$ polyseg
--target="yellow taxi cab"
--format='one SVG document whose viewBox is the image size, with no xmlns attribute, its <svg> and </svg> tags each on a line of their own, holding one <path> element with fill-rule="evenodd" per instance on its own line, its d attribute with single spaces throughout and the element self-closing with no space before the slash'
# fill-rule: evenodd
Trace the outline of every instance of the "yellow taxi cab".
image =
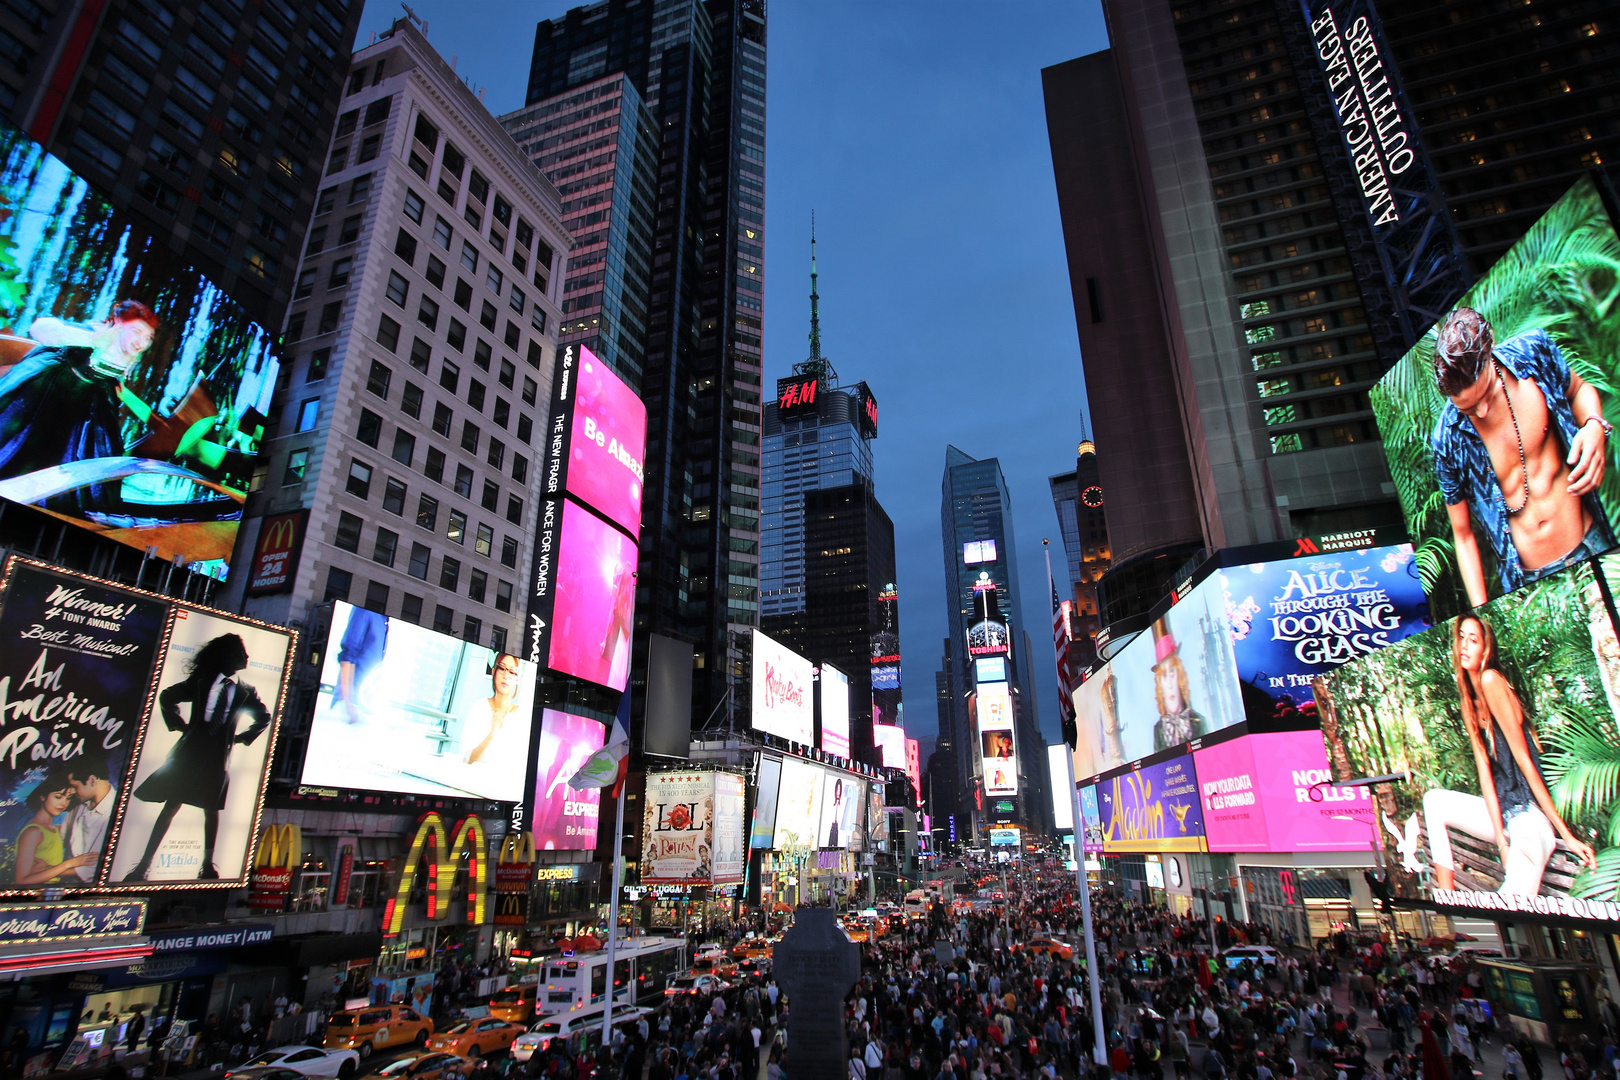
<svg viewBox="0 0 1620 1080">
<path fill-rule="evenodd" d="M 497 993 L 489 1002 L 489 1015 L 511 1023 L 526 1024 L 534 1018 L 534 1014 L 538 983 L 529 985 L 509 987 Z"/>
<path fill-rule="evenodd" d="M 852 942 L 861 943 L 867 942 L 870 936 L 867 924 L 861 920 L 854 918 L 844 920 L 842 925 L 846 934 Z"/>
<path fill-rule="evenodd" d="M 736 961 L 723 953 L 702 955 L 694 959 L 691 966 L 691 974 L 696 975 L 708 974 L 723 978 L 730 978 L 735 976 L 738 970 Z"/>
<path fill-rule="evenodd" d="M 751 959 L 769 959 L 772 955 L 772 946 L 770 942 L 764 939 L 750 939 L 744 943 L 745 949 L 742 958 Z"/>
<path fill-rule="evenodd" d="M 431 1049 L 473 1058 L 508 1049 L 514 1040 L 525 1032 L 525 1027 L 494 1018 L 484 1018 L 464 1021 L 431 1038 L 430 1045 Z"/>
<path fill-rule="evenodd" d="M 374 1006 L 334 1014 L 328 1021 L 323 1044 L 327 1049 L 351 1049 L 357 1051 L 362 1059 L 368 1058 L 374 1050 L 415 1045 L 419 1047 L 425 1045 L 434 1030 L 432 1021 L 409 1006 L 400 1003 Z"/>
<path fill-rule="evenodd" d="M 1073 950 L 1071 946 L 1055 939 L 1042 937 L 1033 939 L 1022 946 L 1023 951 L 1039 955 L 1051 956 L 1063 960 L 1071 960 L 1073 956 Z"/>
</svg>

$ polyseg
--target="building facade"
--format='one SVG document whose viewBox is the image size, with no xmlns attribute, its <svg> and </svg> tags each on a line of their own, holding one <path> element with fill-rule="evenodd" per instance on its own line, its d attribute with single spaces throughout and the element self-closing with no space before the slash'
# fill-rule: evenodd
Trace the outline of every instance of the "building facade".
<svg viewBox="0 0 1620 1080">
<path fill-rule="evenodd" d="M 1074 686 L 1096 658 L 1096 638 L 1100 629 L 1099 584 L 1110 565 L 1111 555 L 1105 508 L 1106 501 L 1095 444 L 1088 439 L 1079 443 L 1075 471 L 1048 478 L 1061 533 L 1072 602 L 1069 624 L 1071 638 L 1067 658 Z"/>
<path fill-rule="evenodd" d="M 364 5 L 356 0 L 271 1 L 261 5 L 213 4 L 198 0 L 31 0 L 0 9 L 0 46 L 10 62 L 0 66 L 0 104 L 18 126 L 107 193 L 113 202 L 190 264 L 202 270 L 266 327 L 278 329 L 292 294 L 298 242 L 321 183 L 321 162 L 348 79 L 370 80 L 375 72 L 351 72 L 348 61 Z"/>
<path fill-rule="evenodd" d="M 694 644 L 693 718 L 699 725 L 725 702 L 728 715 L 746 700 L 748 628 L 758 624 L 759 583 L 766 22 L 764 0 L 604 0 L 538 24 L 526 103 L 533 107 L 607 75 L 623 73 L 639 94 L 659 134 L 645 349 L 639 388 L 650 413 L 631 694 L 632 738 L 638 741 L 646 694 L 647 640 L 653 630 Z M 564 217 L 565 227 L 583 236 L 595 226 L 586 220 L 599 210 L 585 207 Z"/>
</svg>

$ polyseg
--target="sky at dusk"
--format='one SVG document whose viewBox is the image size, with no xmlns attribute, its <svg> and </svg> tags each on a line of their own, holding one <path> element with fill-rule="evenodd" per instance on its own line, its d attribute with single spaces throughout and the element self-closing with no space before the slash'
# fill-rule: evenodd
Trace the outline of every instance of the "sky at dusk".
<svg viewBox="0 0 1620 1080">
<path fill-rule="evenodd" d="M 1058 711 L 1041 538 L 1052 538 L 1054 570 L 1064 593 L 1065 564 L 1047 477 L 1071 470 L 1086 405 L 1041 92 L 1040 68 L 1107 47 L 1098 0 L 952 3 L 773 0 L 768 8 L 765 389 L 808 354 L 809 215 L 817 216 L 823 350 L 845 384 L 868 381 L 881 407 L 876 450 L 877 496 L 895 523 L 901 612 L 902 670 L 907 725 L 914 737 L 936 735 L 934 681 L 946 628 L 940 491 L 947 443 L 976 458 L 999 457 L 1011 491 L 1025 621 L 1035 651 L 1040 720 L 1049 742 L 1058 739 Z M 535 24 L 577 5 L 489 0 L 417 0 L 410 7 L 428 23 L 427 38 L 498 114 L 523 106 Z M 368 0 L 356 47 L 403 14 L 398 3 Z"/>
</svg>

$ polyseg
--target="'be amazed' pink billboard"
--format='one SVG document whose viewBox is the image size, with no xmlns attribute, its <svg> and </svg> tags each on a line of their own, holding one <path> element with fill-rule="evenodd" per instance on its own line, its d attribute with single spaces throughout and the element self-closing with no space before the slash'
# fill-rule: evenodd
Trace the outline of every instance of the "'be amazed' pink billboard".
<svg viewBox="0 0 1620 1080">
<path fill-rule="evenodd" d="M 1331 776 L 1318 730 L 1245 735 L 1193 752 L 1209 852 L 1365 851 L 1374 846 L 1370 789 L 1323 786 L 1321 803 L 1310 799 L 1310 786 Z"/>
</svg>

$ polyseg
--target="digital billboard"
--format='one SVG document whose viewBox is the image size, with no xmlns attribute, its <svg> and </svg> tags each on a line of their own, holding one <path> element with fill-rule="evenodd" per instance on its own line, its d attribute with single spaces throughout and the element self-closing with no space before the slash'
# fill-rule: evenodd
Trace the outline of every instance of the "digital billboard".
<svg viewBox="0 0 1620 1080">
<path fill-rule="evenodd" d="M 1204 851 L 1204 829 L 1198 785 L 1192 755 L 1184 754 L 1103 779 L 1096 785 L 1104 851 L 1110 853 L 1190 851 Z"/>
<path fill-rule="evenodd" d="M 880 629 L 870 638 L 871 656 L 871 686 L 874 693 L 874 721 L 880 723 L 893 723 L 898 721 L 901 681 L 898 630 L 898 609 L 897 588 L 891 583 L 878 593 L 876 600 L 876 624 Z"/>
<path fill-rule="evenodd" d="M 830 665 L 823 664 L 820 670 L 821 720 L 821 750 L 846 758 L 850 757 L 850 693 L 848 677 Z"/>
<path fill-rule="evenodd" d="M 9 329 L 0 338 L 0 498 L 37 507 L 54 516 L 165 560 L 189 560 L 197 570 L 224 578 L 280 373 L 272 336 L 206 276 L 180 263 L 161 242 L 124 217 L 75 173 L 14 127 L 0 121 L 0 323 Z"/>
<path fill-rule="evenodd" d="M 1101 853 L 1103 849 L 1103 830 L 1096 784 L 1085 784 L 1078 788 L 1080 811 L 1082 820 L 1080 830 L 1083 852 L 1090 854 Z"/>
<path fill-rule="evenodd" d="M 1197 587 L 1183 597 L 1074 691 L 1077 732 L 1074 766 L 1076 779 L 1083 779 L 1222 730 L 1245 719 L 1225 600 L 1219 587 Z"/>
<path fill-rule="evenodd" d="M 980 685 L 973 698 L 979 742 L 979 747 L 985 795 L 1015 795 L 1018 791 L 1018 774 L 1013 705 L 1007 683 Z"/>
<path fill-rule="evenodd" d="M 556 555 L 555 604 L 552 610 L 547 668 L 619 691 L 623 690 L 629 674 L 638 551 L 635 541 L 574 503 L 563 500 L 559 546 Z"/>
<path fill-rule="evenodd" d="M 564 491 L 635 537 L 640 533 L 647 421 L 647 408 L 632 389 L 586 347 L 577 344 L 559 346 L 553 386 L 553 414 L 548 439 L 545 494 L 553 497 Z"/>
<path fill-rule="evenodd" d="M 712 883 L 712 849 L 715 803 L 715 773 L 703 771 L 662 772 L 647 775 L 640 869 L 641 884 L 707 885 Z"/>
<path fill-rule="evenodd" d="M 920 805 L 922 800 L 921 783 L 920 740 L 908 738 L 905 743 L 906 751 L 906 770 L 917 801 Z"/>
<path fill-rule="evenodd" d="M 814 746 L 814 713 L 813 700 L 814 664 L 754 628 L 753 637 L 752 682 L 752 728 L 807 746 Z"/>
<path fill-rule="evenodd" d="M 963 561 L 965 565 L 976 565 L 981 563 L 997 561 L 997 542 L 993 539 L 965 542 L 963 546 Z"/>
<path fill-rule="evenodd" d="M 1370 399 L 1436 620 L 1448 618 L 1612 546 L 1620 513 L 1620 476 L 1609 465 L 1615 448 L 1607 426 L 1620 416 L 1610 388 L 1620 385 L 1620 307 L 1610 301 L 1620 242 L 1595 182 L 1584 176 L 1509 249 L 1372 389 Z M 1532 491 L 1525 477 L 1540 477 Z"/>
<path fill-rule="evenodd" d="M 825 849 L 838 848 L 850 848 L 855 839 L 859 825 L 864 795 L 861 782 L 855 778 L 838 772 L 827 771 L 823 780 L 820 819 L 816 834 L 818 847 Z"/>
<path fill-rule="evenodd" d="M 994 828 L 989 830 L 989 839 L 992 847 L 1001 846 L 1020 846 L 1020 833 L 1018 829 L 1012 828 Z"/>
<path fill-rule="evenodd" d="M 747 857 L 747 838 L 745 834 L 745 802 L 746 782 L 744 777 L 737 774 L 718 772 L 714 774 L 714 799 L 711 883 L 718 885 L 743 881 Z"/>
<path fill-rule="evenodd" d="M 1372 798 L 1368 788 L 1333 786 L 1319 730 L 1251 733 L 1196 750 L 1193 755 L 1209 852 L 1367 851 L 1374 847 Z M 1319 784 L 1320 801 L 1311 799 L 1311 787 Z"/>
<path fill-rule="evenodd" d="M 1607 608 L 1620 572 L 1620 557 L 1610 556 L 1559 572 L 1318 678 L 1316 692 L 1326 752 L 1337 779 L 1407 772 L 1408 782 L 1380 786 L 1374 793 L 1378 821 L 1392 854 L 1391 888 L 1394 895 L 1455 907 L 1616 919 L 1620 861 L 1611 778 L 1620 762 L 1614 695 L 1620 686 L 1620 646 Z"/>
<path fill-rule="evenodd" d="M 171 609 L 168 633 L 158 671 L 155 702 L 135 751 L 119 819 L 113 827 L 108 882 L 126 888 L 150 885 L 247 884 L 257 832 L 293 640 L 292 632 L 212 611 L 178 604 Z"/>
<path fill-rule="evenodd" d="M 782 760 L 761 756 L 758 767 L 756 797 L 750 827 L 750 849 L 770 850 L 773 845 L 782 770 Z"/>
<path fill-rule="evenodd" d="M 774 831 L 774 850 L 782 851 L 798 848 L 814 848 L 819 847 L 816 834 L 821 812 L 824 770 L 799 758 L 783 758 Z"/>
<path fill-rule="evenodd" d="M 1211 592 L 1206 609 L 1225 611 L 1249 719 L 1283 718 L 1313 709 L 1312 678 L 1427 628 L 1427 606 L 1412 545 L 1403 544 L 1316 554 L 1306 557 L 1223 567 L 1193 589 L 1194 593 Z"/>
<path fill-rule="evenodd" d="M 556 709 L 542 709 L 541 731 L 536 752 L 536 785 L 533 796 L 530 830 L 537 850 L 590 850 L 596 847 L 598 837 L 601 788 L 575 789 L 568 784 L 589 757 L 604 746 L 607 728 L 602 722 Z"/>
<path fill-rule="evenodd" d="M 861 381 L 856 387 L 858 398 L 858 423 L 862 436 L 869 439 L 876 438 L 878 433 L 878 404 L 867 383 Z"/>
<path fill-rule="evenodd" d="M 1006 660 L 1002 657 L 991 657 L 974 660 L 974 674 L 976 683 L 997 682 L 1007 682 Z"/>
<path fill-rule="evenodd" d="M 1069 780 L 1070 752 L 1066 744 L 1049 744 L 1047 748 L 1055 828 L 1060 832 L 1074 830 L 1074 792 Z"/>
<path fill-rule="evenodd" d="M 882 763 L 883 767 L 903 769 L 906 767 L 905 732 L 900 726 L 873 724 L 874 744 L 881 752 Z"/>
<path fill-rule="evenodd" d="M 526 660 L 339 601 L 334 603 L 301 778 L 304 786 L 378 791 L 516 802 L 524 798 L 536 672 Z"/>
</svg>

